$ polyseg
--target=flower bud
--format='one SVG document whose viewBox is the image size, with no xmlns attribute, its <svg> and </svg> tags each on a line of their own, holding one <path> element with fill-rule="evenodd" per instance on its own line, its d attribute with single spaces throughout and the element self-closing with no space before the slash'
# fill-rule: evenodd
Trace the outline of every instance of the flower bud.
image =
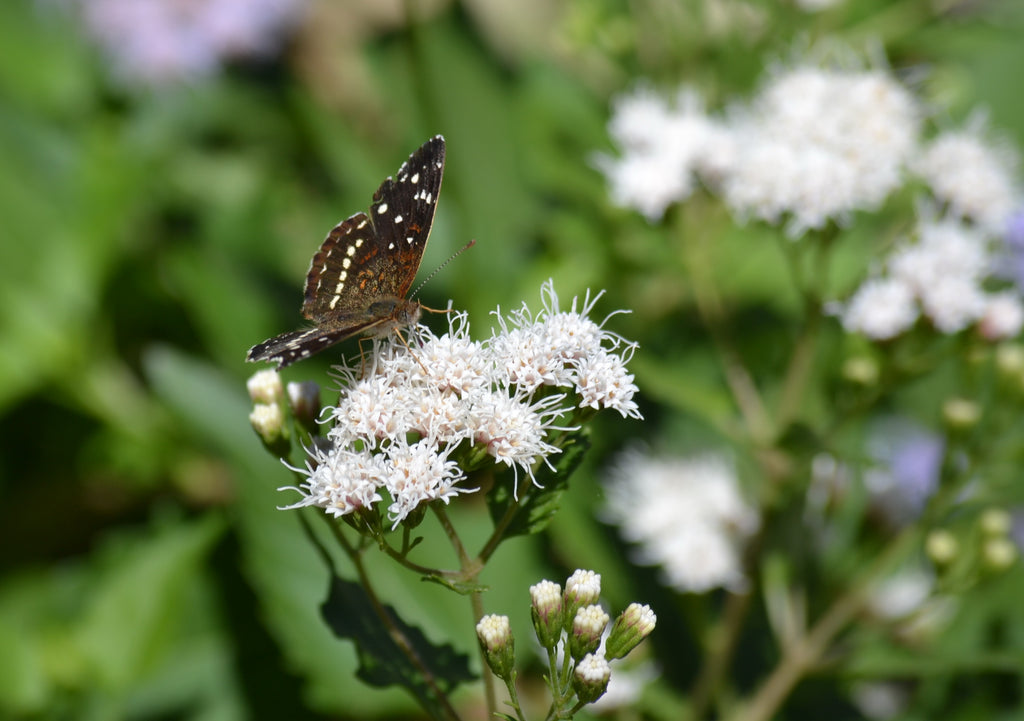
<svg viewBox="0 0 1024 721">
<path fill-rule="evenodd" d="M 543 648 L 550 649 L 555 647 L 560 639 L 563 623 L 563 605 L 562 590 L 559 585 L 548 580 L 544 580 L 530 587 L 530 592 L 532 601 L 531 612 L 534 628 L 538 639 Z"/>
<path fill-rule="evenodd" d="M 572 658 L 578 660 L 588 654 L 597 650 L 600 645 L 602 634 L 610 619 L 609 615 L 599 606 L 591 605 L 579 609 L 575 615 L 569 637 L 569 650 Z"/>
<path fill-rule="evenodd" d="M 573 687 L 579 700 L 585 703 L 592 703 L 605 694 L 610 678 L 611 670 L 608 661 L 600 655 L 588 654 L 576 664 L 573 676 Z"/>
<path fill-rule="evenodd" d="M 623 613 L 616 619 L 606 643 L 605 655 L 610 660 L 623 658 L 654 630 L 657 618 L 649 606 L 636 603 L 631 603 Z"/>
<path fill-rule="evenodd" d="M 956 558 L 959 553 L 959 544 L 955 536 L 947 530 L 935 530 L 928 534 L 925 543 L 925 549 L 927 554 L 932 561 L 940 566 L 945 566 L 950 564 Z"/>
<path fill-rule="evenodd" d="M 988 536 L 995 537 L 1004 537 L 1008 535 L 1012 526 L 1012 519 L 1009 513 L 1003 509 L 997 508 L 992 508 L 985 511 L 981 516 L 979 520 L 979 524 L 983 533 Z"/>
<path fill-rule="evenodd" d="M 1006 377 L 1015 378 L 1024 373 L 1024 347 L 1018 344 L 1008 344 L 1001 344 L 996 350 L 995 358 L 998 371 Z"/>
<path fill-rule="evenodd" d="M 846 380 L 852 383 L 867 387 L 872 387 L 877 383 L 879 376 L 879 366 L 876 360 L 872 358 L 864 356 L 858 356 L 847 359 L 843 364 L 841 369 L 842 377 Z"/>
<path fill-rule="evenodd" d="M 311 432 L 315 432 L 317 419 L 321 409 L 319 384 L 313 381 L 305 381 L 303 382 L 288 382 L 287 387 L 287 393 L 290 407 L 295 418 L 302 426 Z"/>
<path fill-rule="evenodd" d="M 600 594 L 600 575 L 592 571 L 578 569 L 567 579 L 564 596 L 564 620 L 566 625 L 565 630 L 571 633 L 576 613 L 580 608 L 594 604 L 598 601 Z"/>
<path fill-rule="evenodd" d="M 511 633 L 509 620 L 507 616 L 497 615 L 487 615 L 482 618 L 476 627 L 477 635 L 488 665 L 498 678 L 506 681 L 514 675 L 514 639 Z"/>
<path fill-rule="evenodd" d="M 257 403 L 250 414 L 249 419 L 252 426 L 268 449 L 276 455 L 283 456 L 287 454 L 289 445 L 287 435 L 285 431 L 281 409 L 277 403 L 266 404 L 262 403 Z"/>
<path fill-rule="evenodd" d="M 953 430 L 965 431 L 973 428 L 980 419 L 981 413 L 980 407 L 976 402 L 962 398 L 951 398 L 944 402 L 942 409 L 943 417 L 947 425 Z"/>
<path fill-rule="evenodd" d="M 251 399 L 256 404 L 275 404 L 283 397 L 283 388 L 279 373 L 275 370 L 266 369 L 256 372 L 247 380 L 247 389 Z"/>
<path fill-rule="evenodd" d="M 991 538 L 985 541 L 982 547 L 982 557 L 987 567 L 996 571 L 1003 571 L 1009 568 L 1016 561 L 1018 554 L 1015 544 L 1009 539 L 1005 537 Z"/>
</svg>

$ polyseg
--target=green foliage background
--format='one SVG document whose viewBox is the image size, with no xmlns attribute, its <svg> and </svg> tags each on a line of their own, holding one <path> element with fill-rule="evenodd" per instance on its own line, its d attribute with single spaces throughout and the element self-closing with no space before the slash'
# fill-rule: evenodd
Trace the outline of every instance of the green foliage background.
<svg viewBox="0 0 1024 721">
<path fill-rule="evenodd" d="M 591 153 L 611 148 L 605 129 L 610 97 L 642 77 L 670 85 L 689 81 L 720 103 L 753 88 L 769 64 L 822 37 L 881 44 L 893 68 L 927 68 L 914 82 L 957 123 L 980 105 L 1019 147 L 1024 147 L 1023 10 L 1018 4 L 853 0 L 816 15 L 785 3 L 639 2 L 406 3 L 408 13 L 372 25 L 358 3 L 312 2 L 316 19 L 299 28 L 280 58 L 230 67 L 209 82 L 133 91 L 118 86 L 74 20 L 49 2 L 0 2 L 0 663 L 0 716 L 28 718 L 373 718 L 414 714 L 409 698 L 360 685 L 353 650 L 327 633 L 317 613 L 330 581 L 292 514 L 275 511 L 289 474 L 266 455 L 249 426 L 244 353 L 254 342 L 297 325 L 303 275 L 317 243 L 338 220 L 365 207 L 374 188 L 432 133 L 444 133 L 449 144 L 445 184 L 423 269 L 432 269 L 472 238 L 479 244 L 447 267 L 423 291 L 426 305 L 467 308 L 477 337 L 486 336 L 493 307 L 539 306 L 539 283 L 551 276 L 563 300 L 588 288 L 608 290 L 595 315 L 626 307 L 608 326 L 642 345 L 634 361 L 646 422 L 599 418 L 590 453 L 549 533 L 504 545 L 486 575 L 488 611 L 511 614 L 517 637 L 528 639 L 527 585 L 581 567 L 598 569 L 615 608 L 637 599 L 655 606 L 666 645 L 652 644 L 665 672 L 643 713 L 670 719 L 698 660 L 690 629 L 718 600 L 671 598 L 650 569 L 633 569 L 610 530 L 595 520 L 602 463 L 630 437 L 689 450 L 720 439 L 716 427 L 732 411 L 710 345 L 698 330 L 676 243 L 665 229 L 608 203 L 604 179 L 591 167 Z M 1016 718 L 1023 708 L 1024 621 L 1019 610 L 1024 583 L 1017 569 L 963 602 L 973 613 L 936 650 L 908 656 L 865 629 L 842 676 L 817 677 L 802 687 L 785 717 L 857 717 L 839 693 L 849 679 L 889 674 L 921 680 L 928 692 L 907 718 Z M 711 209 L 697 224 L 712 233 L 709 267 L 730 303 L 745 353 L 771 364 L 799 307 L 772 230 L 735 228 Z M 444 589 L 381 567 L 379 588 L 427 636 L 473 649 L 469 612 Z M 846 293 L 883 241 L 866 217 L 844 244 L 831 290 Z M 772 664 L 773 652 L 759 619 L 740 657 L 735 683 L 748 689 Z M 941 376 L 898 402 L 924 412 L 958 388 L 959 378 Z M 452 508 L 460 523 L 487 533 L 485 507 L 468 499 Z M 325 379 L 327 357 L 288 370 L 286 380 Z M 1019 495 L 1019 464 L 1005 467 L 1009 499 Z M 1007 437 L 1011 460 L 1022 456 L 1020 434 Z M 992 632 L 1005 641 L 996 655 L 983 651 Z M 840 359 L 843 340 L 835 329 L 827 352 Z M 851 564 L 863 548 L 837 559 L 834 573 Z M 442 547 L 424 549 L 447 565 Z"/>
</svg>

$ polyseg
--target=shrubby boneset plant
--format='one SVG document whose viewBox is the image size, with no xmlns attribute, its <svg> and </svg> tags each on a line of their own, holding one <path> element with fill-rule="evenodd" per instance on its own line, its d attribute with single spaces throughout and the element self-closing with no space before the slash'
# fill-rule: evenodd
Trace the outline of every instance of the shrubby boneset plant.
<svg viewBox="0 0 1024 721">
<path fill-rule="evenodd" d="M 301 466 L 289 466 L 302 480 L 279 490 L 300 496 L 282 510 L 316 508 L 334 527 L 341 545 L 359 570 L 368 541 L 405 567 L 472 598 L 483 661 L 505 683 L 518 719 L 526 719 L 515 688 L 514 652 L 507 617 L 482 615 L 482 591 L 476 579 L 500 543 L 512 536 L 541 530 L 551 515 L 549 505 L 563 489 L 585 446 L 585 424 L 600 409 L 639 419 L 634 380 L 626 367 L 637 346 L 589 317 L 602 294 L 588 295 L 563 308 L 550 280 L 541 287 L 543 307 L 536 315 L 525 305 L 505 315 L 496 310 L 499 328 L 485 341 L 472 340 L 466 313 L 448 311 L 448 333 L 438 336 L 423 324 L 411 328 L 407 340 L 394 334 L 374 342 L 372 352 L 335 367 L 337 404 L 320 406 L 320 389 L 313 383 L 282 385 L 277 371 L 259 371 L 247 384 L 254 406 L 250 421 L 270 452 L 285 457 L 297 438 L 307 457 Z M 607 640 L 601 638 L 610 619 L 598 604 L 600 575 L 579 571 L 567 581 L 565 594 L 548 581 L 531 588 L 535 628 L 549 662 L 560 652 L 564 658 L 548 675 L 553 713 L 569 719 L 578 709 L 601 698 L 610 680 L 609 661 L 623 657 L 654 629 L 655 616 L 648 607 L 633 603 L 616 621 Z M 379 613 L 380 626 L 406 639 L 400 643 L 417 700 L 437 718 L 457 718 L 443 691 L 472 675 L 462 661 L 453 668 L 435 668 L 421 636 L 393 620 L 394 609 L 383 609 L 365 575 L 360 573 L 361 592 Z M 444 508 L 459 496 L 485 492 L 494 523 L 493 533 L 476 556 L 469 553 Z M 426 568 L 413 561 L 411 534 L 430 512 L 436 516 L 461 564 L 457 571 Z M 496 711 L 494 693 L 487 683 L 488 705 Z M 343 604 L 340 593 L 325 605 L 325 618 L 333 602 Z M 362 652 L 386 656 L 385 650 L 362 647 Z M 296 422 L 290 430 L 285 421 L 289 414 Z M 347 541 L 342 525 L 356 536 Z"/>
</svg>

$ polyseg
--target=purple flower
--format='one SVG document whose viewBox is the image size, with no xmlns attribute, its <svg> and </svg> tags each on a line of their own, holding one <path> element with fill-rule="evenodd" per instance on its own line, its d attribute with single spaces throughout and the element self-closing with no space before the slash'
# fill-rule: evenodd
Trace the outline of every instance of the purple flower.
<svg viewBox="0 0 1024 721">
<path fill-rule="evenodd" d="M 869 453 L 876 461 L 875 467 L 865 474 L 865 482 L 876 503 L 894 523 L 903 524 L 917 517 L 937 488 L 945 452 L 945 440 L 940 436 L 903 420 L 891 420 L 880 423 L 869 444 Z"/>
<path fill-rule="evenodd" d="M 1013 214 L 1010 218 L 1004 238 L 1005 242 L 1005 259 L 1002 265 L 1002 274 L 1011 279 L 1020 290 L 1024 292 L 1024 207 Z"/>
<path fill-rule="evenodd" d="M 226 59 L 267 55 L 277 50 L 282 33 L 296 21 L 305 0 L 66 0 L 78 8 L 86 31 L 107 55 L 116 74 L 129 84 L 158 86 L 178 81 L 196 80 L 214 74 Z"/>
</svg>

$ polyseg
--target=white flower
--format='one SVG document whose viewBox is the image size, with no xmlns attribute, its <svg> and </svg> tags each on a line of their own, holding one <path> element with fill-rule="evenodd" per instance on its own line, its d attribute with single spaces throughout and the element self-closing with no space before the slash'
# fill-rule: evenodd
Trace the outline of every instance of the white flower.
<svg viewBox="0 0 1024 721">
<path fill-rule="evenodd" d="M 909 283 L 917 293 L 925 293 L 931 287 L 951 277 L 961 278 L 966 281 L 979 281 L 989 267 L 990 259 L 984 237 L 978 232 L 953 219 L 948 218 L 936 221 L 921 220 L 916 231 L 918 242 L 901 246 L 891 257 L 888 264 L 891 273 Z"/>
<path fill-rule="evenodd" d="M 876 208 L 902 181 L 901 169 L 915 147 L 920 113 L 912 95 L 883 70 L 851 72 L 806 66 L 780 73 L 769 81 L 747 111 L 734 122 L 739 158 L 722 183 L 724 200 L 740 217 L 755 217 L 776 224 L 787 214 L 790 234 L 798 235 L 808 228 L 820 228 L 830 220 L 843 222 L 852 211 Z"/>
<path fill-rule="evenodd" d="M 700 593 L 720 586 L 735 590 L 743 588 L 747 582 L 740 560 L 744 543 L 760 526 L 759 514 L 741 498 L 734 469 L 725 459 L 717 455 L 689 458 L 654 458 L 636 450 L 625 453 L 612 469 L 606 484 L 605 518 L 620 527 L 620 533 L 627 540 L 638 544 L 638 558 L 642 563 L 660 565 L 667 583 L 680 591 Z"/>
<path fill-rule="evenodd" d="M 888 619 L 896 619 L 908 616 L 920 608 L 931 595 L 935 584 L 934 578 L 922 569 L 910 568 L 901 571 L 887 578 L 872 589 L 869 606 L 876 615 Z"/>
<path fill-rule="evenodd" d="M 947 334 L 959 332 L 981 317 L 986 307 L 986 297 L 979 284 L 968 278 L 955 276 L 944 279 L 920 290 L 922 308 L 938 330 Z"/>
<path fill-rule="evenodd" d="M 903 280 L 896 278 L 874 278 L 866 281 L 856 292 L 842 312 L 841 318 L 844 329 L 849 332 L 857 332 L 876 340 L 886 340 L 892 338 L 913 326 L 919 314 L 912 288 Z"/>
<path fill-rule="evenodd" d="M 619 158 L 603 155 L 595 156 L 594 163 L 610 181 L 612 201 L 618 205 L 637 209 L 652 221 L 658 220 L 668 206 L 689 196 L 695 187 L 694 173 L 705 157 L 708 142 L 715 133 L 714 124 L 705 114 L 701 100 L 695 92 L 683 87 L 672 104 L 648 88 L 642 87 L 615 100 L 608 131 L 623 152 Z"/>
<path fill-rule="evenodd" d="M 559 405 L 565 397 L 561 395 L 549 396 L 531 405 L 521 397 L 511 396 L 502 390 L 490 393 L 473 395 L 469 424 L 474 442 L 484 445 L 489 453 L 497 461 L 514 469 L 523 468 L 534 482 L 533 466 L 538 459 L 545 459 L 549 455 L 560 450 L 544 440 L 554 418 L 562 414 L 565 410 Z"/>
<path fill-rule="evenodd" d="M 624 367 L 636 349 L 636 345 L 605 329 L 604 325 L 612 314 L 599 324 L 587 317 L 603 292 L 591 297 L 588 291 L 581 304 L 579 297 L 574 297 L 569 310 L 562 310 L 551 280 L 542 285 L 543 310 L 534 318 L 526 306 L 509 314 L 508 319 L 496 313 L 501 332 L 492 337 L 490 347 L 496 358 L 496 363 L 505 369 L 505 381 L 530 391 L 542 385 L 574 388 L 581 397 L 581 406 L 595 408 L 614 408 L 624 416 L 641 417 L 633 398 L 638 389 Z"/>
<path fill-rule="evenodd" d="M 108 55 L 117 74 L 127 82 L 148 85 L 159 85 L 182 80 L 193 80 L 213 74 L 225 59 L 266 55 L 276 49 L 285 30 L 297 21 L 304 0 L 144 0 L 73 0 L 79 8 L 87 31 Z"/>
<path fill-rule="evenodd" d="M 934 194 L 956 214 L 975 221 L 982 227 L 993 233 L 1002 233 L 1010 217 L 1020 204 L 1021 197 L 1014 175 L 1016 161 L 1012 149 L 986 143 L 981 136 L 982 122 L 980 116 L 971 122 L 967 130 L 944 132 L 928 145 L 914 167 L 931 187 Z"/>
<path fill-rule="evenodd" d="M 1014 337 L 1019 334 L 1024 323 L 1024 308 L 1019 294 L 1013 290 L 992 294 L 987 297 L 986 306 L 979 324 L 979 330 L 983 337 L 990 340 L 1000 340 Z"/>
<path fill-rule="evenodd" d="M 457 489 L 454 485 L 464 478 L 464 473 L 456 462 L 448 459 L 451 447 L 441 450 L 432 439 L 424 439 L 412 444 L 403 441 L 389 445 L 386 452 L 387 461 L 384 484 L 393 501 L 388 509 L 394 528 L 411 512 L 422 503 L 439 499 L 447 504 L 452 497 L 467 489 Z"/>
<path fill-rule="evenodd" d="M 628 373 L 625 366 L 626 361 L 621 354 L 603 352 L 594 356 L 581 359 L 576 363 L 576 389 L 581 398 L 581 406 L 597 409 L 602 408 L 611 408 L 616 410 L 624 417 L 642 418 L 637 405 L 632 399 L 638 390 L 634 383 L 634 376 Z"/>
<path fill-rule="evenodd" d="M 291 509 L 309 506 L 316 506 L 337 517 L 372 505 L 382 499 L 377 490 L 383 483 L 385 472 L 382 456 L 342 449 L 332 449 L 325 451 L 317 448 L 312 451 L 310 462 L 305 470 L 297 469 L 308 477 L 300 488 L 285 487 L 278 490 L 296 490 L 303 494 L 303 499 L 282 509 Z"/>
<path fill-rule="evenodd" d="M 391 499 L 388 512 L 395 526 L 421 505 L 477 490 L 457 487 L 465 475 L 454 454 L 471 444 L 514 470 L 517 483 L 520 468 L 536 483 L 535 468 L 561 449 L 547 440 L 550 432 L 576 429 L 555 423 L 573 409 L 566 393 L 534 393 L 543 384 L 578 389 L 581 408 L 614 408 L 624 415 L 640 417 L 632 398 L 637 390 L 624 366 L 636 347 L 587 317 L 601 294 L 573 299 L 570 310 L 562 311 L 551 280 L 542 286 L 543 310 L 534 317 L 526 306 L 505 318 L 498 316 L 502 330 L 483 343 L 471 340 L 465 313 L 448 313 L 449 332 L 439 337 L 423 326 L 413 327 L 408 345 L 392 335 L 375 340 L 372 357 L 353 359 L 350 366 L 335 366 L 341 394 L 336 406 L 325 408 L 328 448 L 314 447 L 304 473 L 308 479 L 296 490 L 304 496 L 289 508 L 316 505 L 337 516 L 376 504 L 384 490 Z"/>
</svg>

